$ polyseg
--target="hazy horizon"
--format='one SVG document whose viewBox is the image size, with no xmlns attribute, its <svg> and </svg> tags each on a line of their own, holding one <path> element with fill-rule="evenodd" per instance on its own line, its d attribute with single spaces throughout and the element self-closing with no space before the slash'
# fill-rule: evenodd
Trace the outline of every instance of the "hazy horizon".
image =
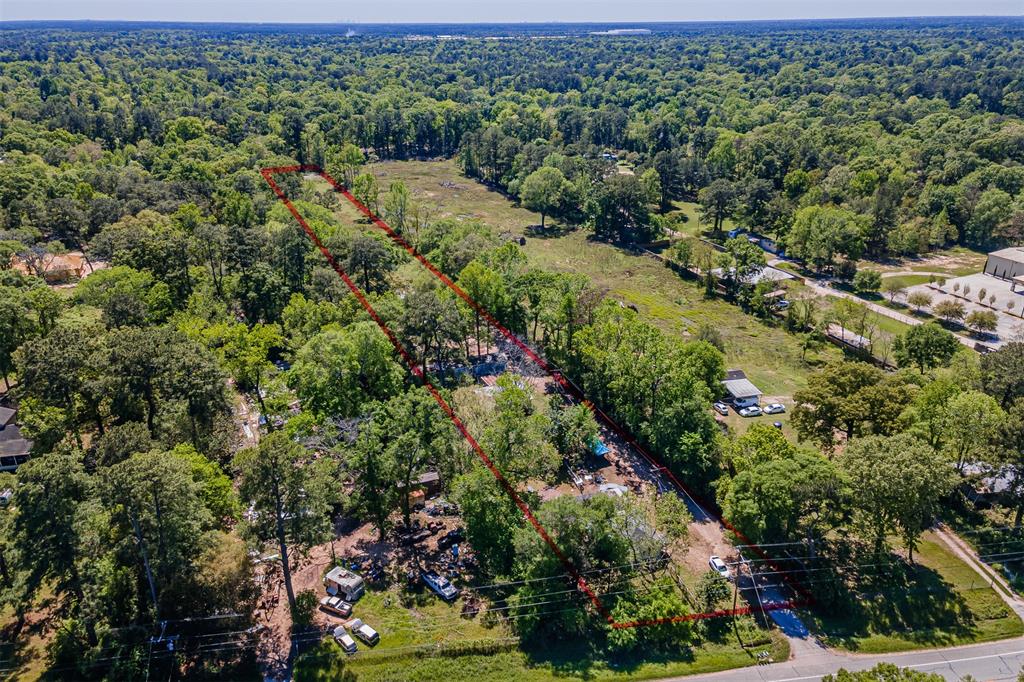
<svg viewBox="0 0 1024 682">
<path fill-rule="evenodd" d="M 194 23 L 286 23 L 366 24 L 596 23 L 661 23 L 684 22 L 913 18 L 1022 16 L 1024 4 L 1021 0 L 867 0 L 855 4 L 823 0 L 778 0 L 772 3 L 755 3 L 743 0 L 696 0 L 683 6 L 672 0 L 636 0 L 627 6 L 617 0 L 524 0 L 511 4 L 492 4 L 469 0 L 427 3 L 408 0 L 387 0 L 343 7 L 330 0 L 310 0 L 300 3 L 285 3 L 279 0 L 181 0 L 173 4 L 148 0 L 52 0 L 42 3 L 37 0 L 5 0 L 0 8 L 0 21 L 120 21 Z"/>
</svg>

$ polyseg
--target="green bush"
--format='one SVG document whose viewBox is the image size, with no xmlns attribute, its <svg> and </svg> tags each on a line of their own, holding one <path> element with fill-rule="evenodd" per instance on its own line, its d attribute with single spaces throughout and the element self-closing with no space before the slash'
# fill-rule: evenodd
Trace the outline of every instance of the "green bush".
<svg viewBox="0 0 1024 682">
<path fill-rule="evenodd" d="M 319 601 L 315 592 L 311 590 L 303 590 L 296 595 L 296 605 L 292 612 L 293 629 L 300 630 L 309 628 L 313 623 L 314 615 L 319 605 Z"/>
</svg>

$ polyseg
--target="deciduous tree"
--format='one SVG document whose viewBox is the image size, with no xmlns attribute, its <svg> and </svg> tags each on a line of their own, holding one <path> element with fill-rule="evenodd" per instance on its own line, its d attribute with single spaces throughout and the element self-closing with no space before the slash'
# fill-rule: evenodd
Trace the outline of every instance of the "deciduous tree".
<svg viewBox="0 0 1024 682">
<path fill-rule="evenodd" d="M 928 370 L 948 364 L 953 356 L 959 349 L 960 345 L 955 336 L 938 325 L 932 322 L 912 327 L 895 340 L 893 349 L 897 362 L 902 366 L 916 365 L 922 374 Z"/>
<path fill-rule="evenodd" d="M 544 227 L 545 217 L 557 209 L 560 204 L 563 193 L 568 182 L 562 172 L 556 168 L 546 166 L 538 169 L 525 178 L 520 189 L 520 199 L 526 208 L 541 213 L 541 227 Z"/>
<path fill-rule="evenodd" d="M 312 454 L 281 431 L 276 431 L 262 440 L 259 447 L 240 451 L 233 462 L 240 478 L 240 497 L 251 504 L 254 513 L 250 516 L 249 527 L 256 537 L 264 541 L 274 539 L 278 545 L 285 586 L 290 608 L 296 609 L 296 599 L 292 581 L 289 545 L 301 552 L 326 539 L 331 531 L 330 509 L 338 500 L 338 486 L 334 464 L 328 459 L 313 459 Z"/>
<path fill-rule="evenodd" d="M 359 322 L 340 330 L 329 328 L 315 336 L 299 350 L 288 376 L 289 385 L 294 388 L 306 409 L 326 417 L 351 417 L 359 415 L 363 407 L 374 400 L 385 400 L 396 394 L 402 385 L 404 373 L 394 358 L 392 345 L 373 322 Z"/>
<path fill-rule="evenodd" d="M 840 466 L 850 478 L 853 506 L 858 522 L 873 541 L 876 553 L 881 553 L 887 534 L 899 533 L 911 561 L 921 533 L 938 509 L 939 501 L 953 489 L 957 479 L 952 465 L 923 442 L 908 434 L 900 434 L 891 437 L 869 436 L 850 443 L 839 459 Z"/>
<path fill-rule="evenodd" d="M 1018 398 L 1024 397 L 1024 341 L 1015 340 L 1006 344 L 996 351 L 982 356 L 981 361 L 981 380 L 984 391 L 997 399 L 1002 407 L 1006 410 Z"/>
</svg>

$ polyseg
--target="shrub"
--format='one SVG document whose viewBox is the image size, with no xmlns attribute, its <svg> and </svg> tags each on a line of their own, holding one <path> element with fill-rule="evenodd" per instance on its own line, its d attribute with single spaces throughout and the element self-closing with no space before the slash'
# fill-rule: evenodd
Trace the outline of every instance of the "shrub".
<svg viewBox="0 0 1024 682">
<path fill-rule="evenodd" d="M 296 606 L 292 613 L 293 629 L 305 629 L 311 626 L 313 622 L 314 615 L 319 604 L 318 598 L 316 594 L 313 590 L 303 590 L 296 595 Z"/>
<path fill-rule="evenodd" d="M 908 304 L 914 307 L 915 312 L 919 312 L 923 308 L 930 306 L 932 302 L 932 297 L 924 291 L 916 291 L 911 293 L 910 293 L 907 299 Z"/>
<path fill-rule="evenodd" d="M 853 286 L 858 293 L 865 294 L 870 294 L 877 293 L 881 287 L 882 283 L 881 273 L 871 270 L 861 270 L 856 273 L 853 279 Z"/>
<path fill-rule="evenodd" d="M 992 332 L 997 328 L 998 320 L 994 311 L 973 311 L 966 316 L 965 323 L 969 328 L 979 332 Z"/>
<path fill-rule="evenodd" d="M 850 281 L 855 279 L 857 273 L 856 262 L 849 260 L 843 260 L 834 266 L 834 273 L 837 279 L 844 281 Z"/>
</svg>

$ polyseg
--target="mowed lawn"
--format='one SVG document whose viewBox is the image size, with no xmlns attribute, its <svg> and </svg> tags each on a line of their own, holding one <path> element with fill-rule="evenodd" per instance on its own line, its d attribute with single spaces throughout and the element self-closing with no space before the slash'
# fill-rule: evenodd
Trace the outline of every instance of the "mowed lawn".
<svg viewBox="0 0 1024 682">
<path fill-rule="evenodd" d="M 719 641 L 691 649 L 682 647 L 670 654 L 654 654 L 641 657 L 626 655 L 606 655 L 594 651 L 584 643 L 561 643 L 548 649 L 523 650 L 506 624 L 485 625 L 483 616 L 463 617 L 461 599 L 450 605 L 425 592 L 404 603 L 398 589 L 367 593 L 356 605 L 355 615 L 374 627 L 381 635 L 380 643 L 371 649 L 359 642 L 359 652 L 349 659 L 348 667 L 358 675 L 361 682 L 418 681 L 474 682 L 487 679 L 533 682 L 556 680 L 636 680 L 709 672 L 757 664 L 753 654 L 739 646 L 730 628 L 721 628 L 723 635 Z M 742 623 L 746 641 L 761 641 L 752 651 L 770 650 L 776 661 L 788 658 L 788 643 L 783 638 L 756 629 L 748 617 Z"/>
<path fill-rule="evenodd" d="M 957 557 L 933 534 L 926 533 L 915 556 L 917 567 L 904 584 L 873 589 L 863 588 L 862 593 L 851 608 L 837 609 L 827 615 L 817 612 L 808 613 L 807 622 L 829 646 L 862 653 L 878 653 L 951 646 L 1004 639 L 1024 634 L 1024 624 L 982 577 Z"/>
<path fill-rule="evenodd" d="M 700 237 L 710 230 L 711 224 L 700 220 L 699 206 L 696 202 L 677 201 L 671 202 L 672 208 L 668 212 L 669 217 L 676 218 L 679 222 L 675 229 L 682 234 L 693 237 Z M 723 221 L 722 231 L 727 232 L 733 229 L 735 225 L 732 220 L 727 218 Z"/>
<path fill-rule="evenodd" d="M 626 655 L 593 656 L 581 646 L 554 645 L 548 650 L 522 651 L 514 646 L 485 653 L 451 655 L 441 651 L 430 654 L 389 655 L 385 652 L 368 656 L 357 654 L 349 660 L 348 668 L 357 674 L 360 682 L 433 682 L 437 680 L 448 682 L 478 682 L 482 680 L 501 680 L 511 682 L 554 682 L 558 680 L 578 680 L 620 682 L 700 674 L 756 665 L 755 651 L 770 650 L 774 660 L 787 660 L 789 653 L 788 642 L 781 636 L 773 635 L 769 644 L 750 652 L 745 651 L 735 644 L 710 644 L 694 649 L 681 649 L 673 655 L 652 655 L 641 659 Z"/>
<path fill-rule="evenodd" d="M 809 352 L 805 361 L 797 339 L 779 327 L 770 325 L 740 311 L 737 307 L 719 299 L 706 300 L 698 283 L 682 279 L 655 259 L 592 240 L 586 230 L 555 231 L 557 236 L 535 237 L 527 228 L 540 223 L 539 215 L 519 207 L 509 197 L 464 177 L 453 161 L 381 162 L 370 167 L 384 189 L 394 180 L 402 180 L 410 187 L 414 200 L 429 209 L 432 218 L 478 219 L 494 229 L 495 233 L 526 238 L 525 251 L 536 265 L 551 271 L 583 273 L 611 298 L 637 307 L 642 317 L 670 334 L 685 337 L 696 332 L 702 324 L 716 329 L 725 341 L 728 367 L 742 369 L 767 396 L 787 397 L 805 385 L 807 375 L 823 362 L 840 356 L 840 351 L 830 346 Z"/>
</svg>

